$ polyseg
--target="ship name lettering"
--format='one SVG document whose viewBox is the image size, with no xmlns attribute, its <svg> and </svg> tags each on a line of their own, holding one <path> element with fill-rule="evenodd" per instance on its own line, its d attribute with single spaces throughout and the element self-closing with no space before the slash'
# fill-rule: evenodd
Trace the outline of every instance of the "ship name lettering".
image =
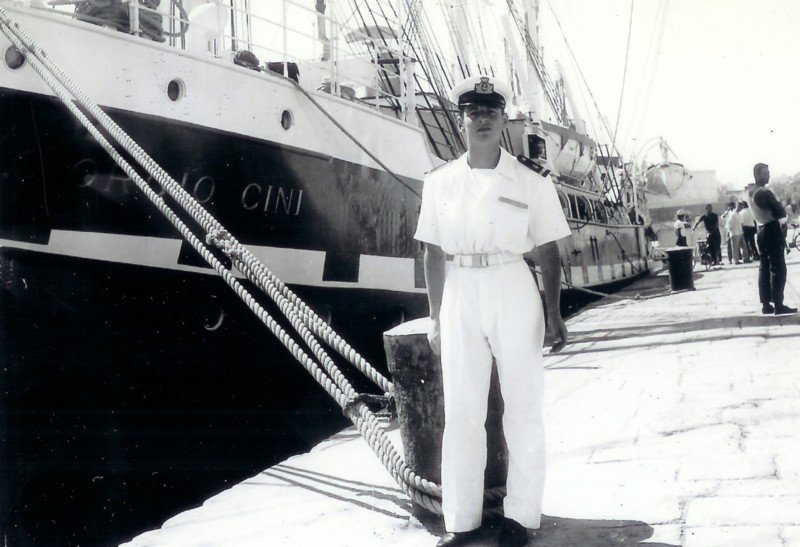
<svg viewBox="0 0 800 547">
<path fill-rule="evenodd" d="M 259 183 L 250 183 L 244 189 L 241 196 L 241 203 L 243 208 L 247 210 L 255 210 L 260 208 L 265 215 L 274 214 L 281 214 L 293 216 L 299 216 L 301 209 L 304 189 L 285 188 L 280 186 L 268 185 L 265 190 Z"/>
<path fill-rule="evenodd" d="M 83 158 L 76 163 L 74 169 L 78 174 L 79 178 L 78 187 L 83 188 L 90 188 L 105 193 L 111 192 L 116 185 L 124 194 L 130 193 L 132 181 L 115 163 L 109 173 L 101 172 L 96 161 L 91 158 Z M 201 204 L 206 203 L 212 199 L 216 190 L 216 183 L 213 177 L 206 175 L 200 176 L 190 187 L 190 173 L 184 173 L 180 182 L 180 186 L 191 193 L 197 202 Z M 160 184 L 152 184 L 154 181 L 152 175 L 147 175 L 146 182 L 152 186 L 158 196 L 163 196 L 166 192 Z"/>
<path fill-rule="evenodd" d="M 215 190 L 215 182 L 213 178 L 209 176 L 202 176 L 194 185 L 192 193 L 196 200 L 201 204 L 208 202 L 213 197 Z"/>
<path fill-rule="evenodd" d="M 184 171 L 180 184 L 182 188 L 191 194 L 198 203 L 202 204 L 206 203 L 212 199 L 215 193 L 216 187 L 216 183 L 213 177 L 206 175 L 200 176 L 200 178 L 195 182 L 190 191 L 188 190 L 190 173 Z M 162 197 L 166 191 L 162 188 L 161 188 L 158 195 Z"/>
<path fill-rule="evenodd" d="M 116 163 L 110 173 L 104 174 L 98 174 L 98 167 L 96 162 L 90 158 L 84 158 L 77 162 L 74 169 L 81 174 L 81 180 L 78 184 L 79 187 L 86 188 L 91 187 L 99 192 L 108 194 L 113 191 L 116 185 L 125 196 L 130 193 L 130 186 L 131 179 L 120 170 Z"/>
</svg>

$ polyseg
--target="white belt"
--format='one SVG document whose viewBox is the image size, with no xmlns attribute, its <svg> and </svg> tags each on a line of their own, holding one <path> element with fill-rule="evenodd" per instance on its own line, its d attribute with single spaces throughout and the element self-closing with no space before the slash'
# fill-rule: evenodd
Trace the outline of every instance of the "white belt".
<svg viewBox="0 0 800 547">
<path fill-rule="evenodd" d="M 452 262 L 456 267 L 479 268 L 514 263 L 523 260 L 523 255 L 505 252 L 500 253 L 484 254 L 471 254 L 447 255 L 447 260 Z"/>
</svg>

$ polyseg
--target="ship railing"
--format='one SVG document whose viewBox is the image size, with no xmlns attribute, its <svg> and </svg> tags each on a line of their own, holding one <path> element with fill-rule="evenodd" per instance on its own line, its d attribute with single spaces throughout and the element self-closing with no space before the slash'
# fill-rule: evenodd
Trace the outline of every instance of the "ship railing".
<svg viewBox="0 0 800 547">
<path fill-rule="evenodd" d="M 87 3 L 76 0 L 21 0 L 22 4 L 35 9 L 44 9 L 163 43 L 169 46 L 213 59 L 235 62 L 265 73 L 278 73 L 295 80 L 307 90 L 317 90 L 360 103 L 404 120 L 411 120 L 415 108 L 414 59 L 405 53 L 399 29 L 381 25 L 366 29 L 353 22 L 361 18 L 344 18 L 344 24 L 328 13 L 321 13 L 313 7 L 294 0 L 255 2 L 251 0 L 192 0 L 155 2 L 150 0 L 118 0 L 118 13 L 113 17 L 91 15 L 78 7 Z"/>
</svg>

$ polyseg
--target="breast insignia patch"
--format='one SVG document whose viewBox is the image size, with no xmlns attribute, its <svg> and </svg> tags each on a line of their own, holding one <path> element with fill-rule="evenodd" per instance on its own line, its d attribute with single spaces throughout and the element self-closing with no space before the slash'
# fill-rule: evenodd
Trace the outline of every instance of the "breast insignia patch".
<svg viewBox="0 0 800 547">
<path fill-rule="evenodd" d="M 518 155 L 517 160 L 522 164 L 544 177 L 549 176 L 550 170 L 546 168 L 542 165 L 534 160 L 526 156 L 522 155 Z"/>
</svg>

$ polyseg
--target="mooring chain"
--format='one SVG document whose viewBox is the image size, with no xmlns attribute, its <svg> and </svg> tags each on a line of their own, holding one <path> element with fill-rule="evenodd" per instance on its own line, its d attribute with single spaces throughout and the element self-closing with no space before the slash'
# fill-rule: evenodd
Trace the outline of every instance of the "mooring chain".
<svg viewBox="0 0 800 547">
<path fill-rule="evenodd" d="M 0 20 L 3 32 L 65 105 L 123 170 L 176 228 L 181 235 L 212 267 L 312 376 L 342 408 L 348 407 L 347 413 L 359 431 L 390 472 L 415 501 L 436 512 L 441 512 L 440 502 L 430 496 L 441 497 L 440 487 L 420 477 L 406 466 L 375 416 L 363 401 L 349 406 L 355 396 L 354 391 L 348 396 L 337 384 L 294 340 L 193 233 L 164 201 L 102 135 L 75 104 L 66 91 L 70 92 L 133 157 L 155 177 L 166 191 L 182 205 L 180 197 L 185 197 L 185 208 L 208 233 L 210 241 L 223 243 L 235 257 L 240 244 L 206 211 L 187 193 L 95 104 L 75 86 L 15 22 L 0 7 Z M 238 261 L 249 264 L 252 254 L 245 250 L 246 262 Z M 301 315 L 313 317 L 307 312 L 299 314 L 291 311 L 290 316 Z M 45 71 L 45 67 L 50 70 L 55 79 Z M 260 268 L 267 271 L 263 264 L 258 263 Z M 294 297 L 287 302 L 300 301 Z M 320 345 L 312 343 L 315 349 Z M 345 379 L 343 386 L 349 386 Z"/>
</svg>

